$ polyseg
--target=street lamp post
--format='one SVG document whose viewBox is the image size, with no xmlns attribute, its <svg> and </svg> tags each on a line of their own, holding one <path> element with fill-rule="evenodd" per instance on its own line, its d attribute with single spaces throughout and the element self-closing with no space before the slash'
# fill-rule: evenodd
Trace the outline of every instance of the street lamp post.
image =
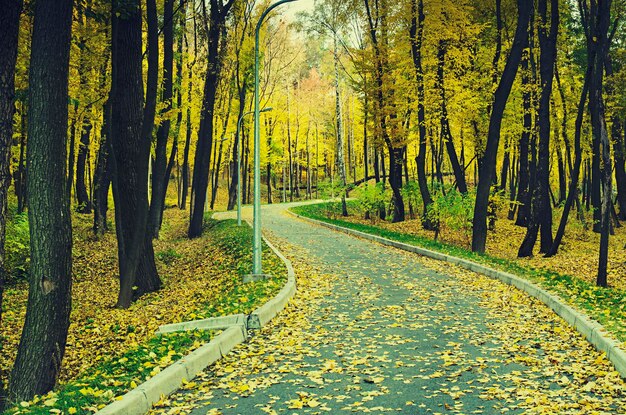
<svg viewBox="0 0 626 415">
<path fill-rule="evenodd" d="M 238 121 L 237 128 L 237 133 L 236 137 L 238 141 L 236 157 L 237 157 L 237 218 L 238 226 L 241 226 L 242 221 L 241 218 L 241 198 L 242 200 L 241 191 L 241 158 L 240 154 L 241 148 L 241 134 L 240 136 L 242 122 L 245 116 L 252 114 L 255 111 L 249 111 L 241 115 Z M 268 107 L 259 111 L 260 113 L 263 112 L 271 111 L 273 107 Z"/>
<path fill-rule="evenodd" d="M 259 103 L 259 32 L 263 21 L 270 11 L 280 5 L 297 0 L 280 0 L 267 8 L 262 14 L 257 23 L 255 33 L 255 77 L 254 100 L 254 197 L 253 212 L 254 216 L 253 225 L 253 276 L 262 277 L 261 252 L 261 196 L 260 173 L 260 142 Z"/>
</svg>

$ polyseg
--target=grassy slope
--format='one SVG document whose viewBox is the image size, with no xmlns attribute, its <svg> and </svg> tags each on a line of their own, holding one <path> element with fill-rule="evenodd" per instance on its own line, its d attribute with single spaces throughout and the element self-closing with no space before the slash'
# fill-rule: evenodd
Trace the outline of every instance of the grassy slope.
<svg viewBox="0 0 626 415">
<path fill-rule="evenodd" d="M 286 279 L 286 269 L 280 260 L 266 248 L 264 258 L 264 267 L 277 277 L 271 280 L 242 285 L 240 276 L 250 271 L 252 230 L 247 226 L 237 227 L 236 221 L 207 221 L 206 231 L 201 238 L 190 240 L 185 237 L 187 212 L 169 208 L 165 213 L 165 221 L 160 240 L 154 242 L 159 272 L 164 282 L 162 291 L 141 297 L 128 311 L 111 308 L 116 298 L 118 285 L 116 277 L 117 265 L 114 231 L 95 241 L 90 229 L 91 218 L 77 214 L 74 219 L 74 265 L 73 308 L 61 384 L 55 392 L 20 405 L 6 413 L 14 414 L 91 413 L 205 342 L 212 336 L 208 331 L 169 335 L 157 338 L 152 335 L 159 325 L 218 315 L 251 312 L 280 290 Z M 0 359 L 0 367 L 7 373 L 14 357 L 25 312 L 26 286 L 22 284 L 9 289 L 5 300 L 4 349 Z"/>
</svg>

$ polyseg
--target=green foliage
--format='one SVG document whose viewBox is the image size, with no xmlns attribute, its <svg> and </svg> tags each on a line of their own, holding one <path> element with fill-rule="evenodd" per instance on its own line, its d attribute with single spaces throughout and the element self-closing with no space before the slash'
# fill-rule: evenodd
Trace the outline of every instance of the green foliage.
<svg viewBox="0 0 626 415">
<path fill-rule="evenodd" d="M 318 183 L 318 190 L 321 198 L 326 199 L 333 199 L 340 196 L 346 189 L 339 180 L 334 180 L 326 179 Z"/>
<path fill-rule="evenodd" d="M 418 183 L 414 179 L 404 184 L 401 190 L 402 195 L 406 202 L 410 202 L 414 207 L 418 206 L 422 203 L 422 199 Z"/>
<path fill-rule="evenodd" d="M 384 190 L 383 189 L 382 183 L 378 183 L 374 186 L 369 185 L 367 182 L 357 188 L 357 198 L 359 206 L 365 213 L 365 218 L 374 218 L 379 210 L 385 207 L 385 202 L 387 198 Z"/>
<path fill-rule="evenodd" d="M 168 265 L 172 263 L 177 259 L 181 257 L 182 256 L 178 253 L 172 248 L 168 248 L 167 250 L 158 252 L 156 254 L 157 259 Z"/>
<path fill-rule="evenodd" d="M 474 203 L 474 198 L 469 195 L 464 195 L 453 188 L 445 192 L 433 192 L 433 202 L 427 213 L 427 217 L 434 223 L 439 224 L 439 228 L 444 227 L 454 230 L 462 230 L 468 238 L 471 235 Z"/>
<path fill-rule="evenodd" d="M 28 273 L 30 262 L 30 239 L 28 218 L 26 213 L 22 213 L 9 216 L 6 225 L 5 258 L 5 269 L 9 281 L 14 281 L 20 278 L 24 278 Z"/>
<path fill-rule="evenodd" d="M 326 217 L 335 218 L 341 215 L 342 211 L 341 205 L 341 201 L 336 199 L 346 192 L 349 186 L 343 186 L 339 181 L 323 180 L 318 183 L 318 190 L 321 198 L 330 200 L 324 203 Z"/>
<path fill-rule="evenodd" d="M 414 179 L 404 184 L 401 190 L 402 195 L 405 201 L 412 209 L 411 215 L 418 211 L 419 206 L 421 206 L 423 202 L 421 194 L 418 183 Z M 414 219 L 414 215 L 410 218 Z"/>
</svg>

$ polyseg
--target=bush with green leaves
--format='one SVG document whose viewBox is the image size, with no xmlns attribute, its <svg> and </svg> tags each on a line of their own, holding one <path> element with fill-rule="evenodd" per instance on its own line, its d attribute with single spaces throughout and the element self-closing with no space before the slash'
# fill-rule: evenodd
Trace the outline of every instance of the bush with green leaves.
<svg viewBox="0 0 626 415">
<path fill-rule="evenodd" d="M 422 199 L 421 194 L 418 183 L 414 179 L 404 184 L 401 190 L 402 195 L 405 201 L 409 206 L 411 211 L 417 210 L 422 203 Z"/>
<path fill-rule="evenodd" d="M 468 194 L 465 195 L 459 192 L 455 188 L 451 188 L 446 191 L 433 192 L 433 202 L 427 213 L 430 220 L 434 223 L 438 224 L 438 230 L 436 237 L 443 227 L 457 231 L 462 230 L 467 238 L 471 237 L 474 203 L 475 198 Z"/>
<path fill-rule="evenodd" d="M 341 201 L 336 199 L 346 192 L 348 186 L 343 186 L 339 180 L 323 180 L 318 183 L 318 190 L 321 198 L 330 200 L 327 203 L 323 203 L 326 209 L 326 216 L 329 218 L 335 218 L 342 213 Z"/>
<path fill-rule="evenodd" d="M 373 218 L 380 209 L 384 209 L 387 198 L 381 182 L 380 182 L 373 186 L 366 183 L 363 184 L 357 188 L 357 198 L 359 205 L 364 212 L 366 219 Z"/>
<path fill-rule="evenodd" d="M 5 258 L 5 270 L 8 281 L 15 281 L 22 278 L 25 278 L 29 270 L 30 260 L 30 239 L 28 218 L 27 213 L 9 215 L 6 225 Z"/>
</svg>

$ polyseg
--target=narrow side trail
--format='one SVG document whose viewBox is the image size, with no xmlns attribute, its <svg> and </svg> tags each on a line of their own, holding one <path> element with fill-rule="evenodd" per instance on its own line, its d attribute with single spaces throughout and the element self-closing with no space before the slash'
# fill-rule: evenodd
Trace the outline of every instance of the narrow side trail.
<svg viewBox="0 0 626 415">
<path fill-rule="evenodd" d="M 426 414 L 625 414 L 626 410 L 625 384 L 603 355 L 594 350 L 582 337 L 542 304 L 514 288 L 467 270 L 329 230 L 292 217 L 284 211 L 289 205 L 272 205 L 263 208 L 263 226 L 266 233 L 294 263 L 298 284 L 298 293 L 290 305 L 265 328 L 153 410 L 153 414 L 314 414 L 383 413 Z"/>
</svg>

